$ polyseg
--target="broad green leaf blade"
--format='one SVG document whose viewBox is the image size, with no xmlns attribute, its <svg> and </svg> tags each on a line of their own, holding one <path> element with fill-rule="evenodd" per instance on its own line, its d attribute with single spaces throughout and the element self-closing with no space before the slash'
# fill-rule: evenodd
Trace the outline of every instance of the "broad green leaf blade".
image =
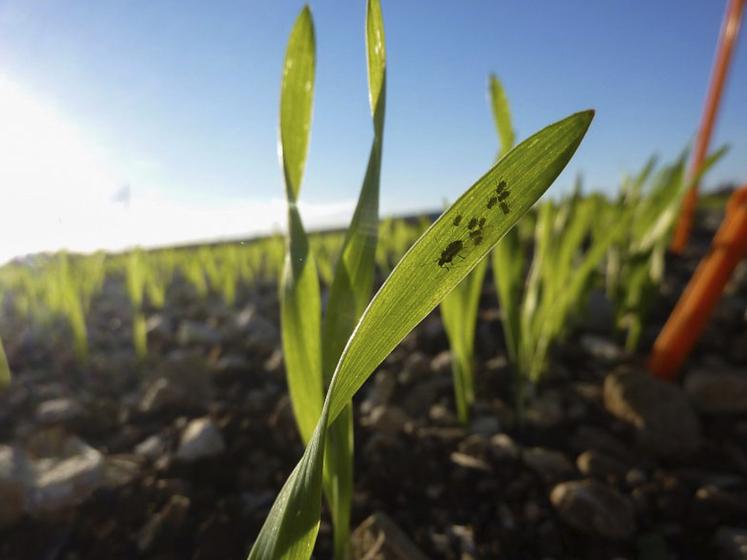
<svg viewBox="0 0 747 560">
<path fill-rule="evenodd" d="M 290 396 L 295 417 L 304 442 L 308 442 L 321 413 L 323 396 L 321 340 L 321 300 L 315 262 L 296 206 L 289 206 L 289 238 L 280 295 L 282 343 Z"/>
<path fill-rule="evenodd" d="M 299 193 L 307 155 L 311 123 L 315 66 L 315 37 L 312 16 L 309 7 L 305 6 L 297 18 L 290 36 L 287 48 L 281 85 L 280 126 L 279 152 L 284 174 L 288 202 L 296 202 Z"/>
<path fill-rule="evenodd" d="M 501 147 L 499 157 L 503 156 L 513 147 L 515 140 L 515 133 L 512 127 L 510 110 L 507 96 L 500 81 L 495 74 L 491 74 L 490 79 L 490 91 L 491 105 L 497 131 L 499 135 Z"/>
<path fill-rule="evenodd" d="M 314 432 L 301 459 L 283 486 L 272 507 L 248 556 L 248 560 L 306 560 L 311 557 L 320 522 L 323 462 L 326 427 L 329 409 L 325 407 Z"/>
<path fill-rule="evenodd" d="M 2 340 L 0 340 L 0 391 L 6 389 L 10 383 L 11 379 L 11 374 L 10 370 L 4 350 Z"/>
<path fill-rule="evenodd" d="M 575 114 L 549 126 L 526 140 L 507 154 L 448 209 L 409 250 L 370 303 L 342 354 L 328 394 L 330 401 L 330 419 L 334 419 L 365 380 L 407 334 L 464 278 L 547 189 L 566 165 L 579 145 L 593 117 L 593 110 Z M 469 236 L 468 224 L 473 219 L 485 218 L 482 235 L 477 238 Z M 497 191 L 505 189 L 510 193 L 505 202 L 507 213 L 491 202 Z"/>
</svg>

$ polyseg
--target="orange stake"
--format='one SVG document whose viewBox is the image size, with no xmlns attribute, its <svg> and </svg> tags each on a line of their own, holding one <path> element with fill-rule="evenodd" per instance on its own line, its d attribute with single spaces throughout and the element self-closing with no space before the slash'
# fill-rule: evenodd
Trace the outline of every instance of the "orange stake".
<svg viewBox="0 0 747 560">
<path fill-rule="evenodd" d="M 706 156 L 723 90 L 725 80 L 732 57 L 740 26 L 745 0 L 729 0 L 720 34 L 716 58 L 693 155 L 689 169 L 690 177 L 695 177 L 701 169 Z M 687 243 L 694 218 L 698 196 L 698 185 L 694 185 L 686 195 L 670 247 L 673 252 L 678 254 L 682 252 Z"/>
<path fill-rule="evenodd" d="M 664 327 L 655 342 L 649 362 L 649 368 L 656 376 L 667 379 L 674 379 L 705 326 L 715 305 L 738 262 L 747 254 L 747 184 L 732 194 L 727 206 L 726 215 L 712 243 L 709 253 L 702 259 L 689 283 Z"/>
</svg>

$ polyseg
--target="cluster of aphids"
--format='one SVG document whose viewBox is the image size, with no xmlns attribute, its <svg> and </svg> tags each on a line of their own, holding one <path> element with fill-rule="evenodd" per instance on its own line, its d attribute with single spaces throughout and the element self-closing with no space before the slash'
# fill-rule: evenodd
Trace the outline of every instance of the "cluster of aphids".
<svg viewBox="0 0 747 560">
<path fill-rule="evenodd" d="M 505 215 L 511 211 L 507 201 L 510 192 L 505 181 L 501 180 L 496 188 L 496 194 L 489 197 L 486 207 L 491 210 L 497 203 Z M 458 256 L 463 259 L 460 253 L 465 245 L 465 241 L 458 239 L 449 243 L 443 250 L 440 256 L 437 260 L 438 266 L 448 269 L 448 264 L 452 263 L 454 258 Z M 476 247 L 483 242 L 483 231 L 486 221 L 486 217 L 472 217 L 467 224 L 468 237 Z M 453 227 L 459 227 L 463 220 L 463 216 L 460 214 L 453 219 Z"/>
<path fill-rule="evenodd" d="M 496 188 L 496 195 L 491 196 L 488 200 L 487 205 L 487 209 L 492 209 L 497 204 L 498 204 L 503 213 L 507 215 L 511 211 L 507 201 L 510 194 L 510 191 L 507 186 L 505 181 L 501 180 Z"/>
</svg>

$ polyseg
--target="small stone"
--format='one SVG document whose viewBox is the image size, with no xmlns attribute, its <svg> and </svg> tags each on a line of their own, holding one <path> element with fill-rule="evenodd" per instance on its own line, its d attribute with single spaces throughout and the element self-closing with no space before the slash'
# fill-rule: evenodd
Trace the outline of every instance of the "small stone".
<svg viewBox="0 0 747 560">
<path fill-rule="evenodd" d="M 38 407 L 36 413 L 36 417 L 38 422 L 46 425 L 70 423 L 80 419 L 83 415 L 84 411 L 80 404 L 75 400 L 67 398 L 59 398 L 42 402 Z"/>
<path fill-rule="evenodd" d="M 400 384 L 405 385 L 418 381 L 432 374 L 429 361 L 425 354 L 419 351 L 414 351 L 408 355 L 405 359 L 403 368 L 399 375 L 399 380 Z"/>
<path fill-rule="evenodd" d="M 694 406 L 702 412 L 710 414 L 742 414 L 747 412 L 747 374 L 735 371 L 709 371 L 697 370 L 687 375 L 685 382 L 685 390 Z"/>
<path fill-rule="evenodd" d="M 625 478 L 626 484 L 630 487 L 636 487 L 641 485 L 647 482 L 648 478 L 643 470 L 636 468 L 632 468 L 625 473 Z"/>
<path fill-rule="evenodd" d="M 576 472 L 574 466 L 566 456 L 561 452 L 539 447 L 533 447 L 525 450 L 522 456 L 523 463 L 536 473 L 546 482 L 550 482 L 567 479 L 573 476 Z"/>
<path fill-rule="evenodd" d="M 383 406 L 388 404 L 396 387 L 396 378 L 388 370 L 382 370 L 375 374 L 370 384 L 366 389 L 366 395 L 360 406 L 361 413 L 368 414 L 377 406 Z"/>
<path fill-rule="evenodd" d="M 220 431 L 210 418 L 200 418 L 191 421 L 187 426 L 182 434 L 180 444 L 176 454 L 177 458 L 183 461 L 194 461 L 200 459 L 219 455 L 225 451 L 225 444 L 222 435 Z"/>
<path fill-rule="evenodd" d="M 518 459 L 520 454 L 520 448 L 508 434 L 500 433 L 490 437 L 490 451 L 492 456 L 499 461 L 514 461 Z"/>
<path fill-rule="evenodd" d="M 31 444 L 37 457 L 33 462 L 34 479 L 28 491 L 28 509 L 30 513 L 39 515 L 68 509 L 82 502 L 105 482 L 105 466 L 104 457 L 101 453 L 78 438 L 57 432 L 58 435 L 45 434 L 45 442 L 39 439 Z"/>
<path fill-rule="evenodd" d="M 576 464 L 579 471 L 586 476 L 604 479 L 611 477 L 619 477 L 625 474 L 626 470 L 626 466 L 621 462 L 614 458 L 594 450 L 589 450 L 584 452 L 577 457 Z"/>
<path fill-rule="evenodd" d="M 525 411 L 525 419 L 527 423 L 542 429 L 549 429 L 560 425 L 564 418 L 564 409 L 562 405 L 560 394 L 556 391 L 547 390 L 538 398 L 533 400 L 529 405 Z"/>
<path fill-rule="evenodd" d="M 361 523 L 353 532 L 351 536 L 351 541 L 354 558 L 370 560 L 426 560 L 426 557 L 400 528 L 387 516 L 381 512 L 376 512 Z"/>
<path fill-rule="evenodd" d="M 460 452 L 451 452 L 450 458 L 453 463 L 463 468 L 475 470 L 479 470 L 485 472 L 491 472 L 492 470 L 486 462 L 482 460 Z"/>
<path fill-rule="evenodd" d="M 635 532 L 635 519 L 633 506 L 629 500 L 610 487 L 598 481 L 588 479 L 577 481 L 564 482 L 555 486 L 550 493 L 550 500 L 562 520 L 569 525 L 582 532 L 592 534 L 611 539 L 627 539 Z"/>
<path fill-rule="evenodd" d="M 160 434 L 154 434 L 137 445 L 134 450 L 135 453 L 150 460 L 155 460 L 162 455 L 166 453 L 167 448 L 166 443 Z"/>
<path fill-rule="evenodd" d="M 611 340 L 605 337 L 594 335 L 583 335 L 580 340 L 581 346 L 587 354 L 603 362 L 612 363 L 619 361 L 624 355 L 623 350 Z"/>
<path fill-rule="evenodd" d="M 433 372 L 437 374 L 447 374 L 451 372 L 451 353 L 448 351 L 443 351 L 439 353 L 431 360 L 430 367 Z"/>
<path fill-rule="evenodd" d="M 624 369 L 606 376 L 604 387 L 604 398 L 605 406 L 609 412 L 621 420 L 633 425 L 637 431 L 639 445 L 657 457 L 684 456 L 692 453 L 698 448 L 701 438 L 700 424 L 684 392 L 676 385 L 659 380 L 644 372 Z"/>
</svg>

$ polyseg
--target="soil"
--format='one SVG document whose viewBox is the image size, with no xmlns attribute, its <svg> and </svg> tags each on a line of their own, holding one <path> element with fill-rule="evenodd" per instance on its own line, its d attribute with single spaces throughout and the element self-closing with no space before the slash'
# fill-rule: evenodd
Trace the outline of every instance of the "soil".
<svg viewBox="0 0 747 560">
<path fill-rule="evenodd" d="M 668 256 L 666 281 L 648 321 L 639 352 L 625 355 L 599 301 L 553 354 L 550 368 L 518 424 L 512 403 L 512 373 L 506 362 L 497 301 L 489 280 L 482 295 L 476 345 L 476 401 L 470 426 L 460 426 L 455 417 L 447 341 L 436 310 L 394 351 L 356 396 L 354 528 L 374 512 L 385 512 L 428 558 L 578 558 L 729 558 L 720 536 L 726 528 L 747 531 L 747 413 L 743 410 L 712 413 L 692 405 L 702 434 L 691 433 L 696 449 L 664 457 L 640 444 L 640 428 L 611 412 L 605 400 L 605 379 L 619 371 L 642 371 L 649 348 L 710 241 L 719 215 L 705 215 L 685 256 Z M 111 277 L 92 305 L 89 323 L 91 356 L 86 366 L 75 360 L 65 325 L 52 323 L 43 327 L 20 324 L 8 315 L 1 333 L 15 378 L 10 391 L 0 397 L 0 444 L 26 446 L 33 434 L 49 429 L 39 421 L 38 405 L 52 397 L 74 399 L 84 411 L 56 423 L 111 459 L 136 465 L 124 482 L 102 485 L 75 506 L 44 515 L 26 515 L 0 531 L 0 559 L 157 558 L 244 559 L 278 490 L 303 452 L 287 397 L 277 326 L 277 296 L 274 283 L 244 288 L 233 307 L 213 298 L 199 301 L 186 283 L 176 283 L 168 292 L 166 310 L 150 310 L 149 359 L 138 363 L 130 349 L 130 311 L 121 279 Z M 743 262 L 687 365 L 682 379 L 697 371 L 747 373 L 747 272 Z M 599 513 L 622 531 L 622 536 L 572 521 L 549 497 L 560 482 L 591 479 L 613 490 L 631 510 L 631 532 L 613 518 L 621 511 Z M 220 430 L 225 450 L 186 462 L 177 458 L 180 436 L 191 419 L 208 416 Z M 148 408 L 146 393 L 160 378 L 187 390 Z M 331 528 L 324 513 L 314 557 L 331 557 Z M 137 450 L 140 443 L 156 434 L 165 448 L 149 455 Z M 236 319 L 243 310 L 250 318 L 237 328 Z"/>
</svg>

